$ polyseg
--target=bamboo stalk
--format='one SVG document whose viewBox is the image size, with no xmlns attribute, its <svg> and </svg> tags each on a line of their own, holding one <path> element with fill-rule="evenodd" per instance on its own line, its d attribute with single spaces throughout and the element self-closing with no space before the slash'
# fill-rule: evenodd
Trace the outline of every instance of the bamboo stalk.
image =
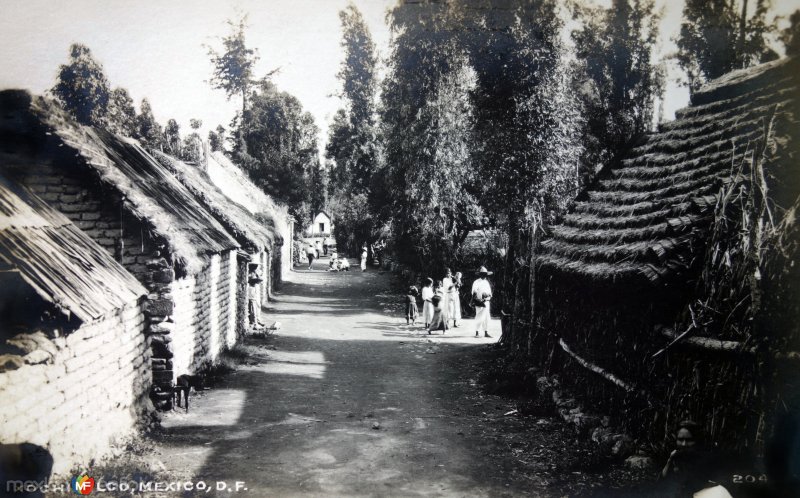
<svg viewBox="0 0 800 498">
<path fill-rule="evenodd" d="M 598 366 L 593 364 L 582 358 L 572 351 L 564 341 L 560 337 L 559 344 L 564 351 L 578 363 L 585 368 L 597 374 L 621 388 L 628 392 L 634 392 L 635 388 L 620 379 L 614 375 Z"/>
</svg>

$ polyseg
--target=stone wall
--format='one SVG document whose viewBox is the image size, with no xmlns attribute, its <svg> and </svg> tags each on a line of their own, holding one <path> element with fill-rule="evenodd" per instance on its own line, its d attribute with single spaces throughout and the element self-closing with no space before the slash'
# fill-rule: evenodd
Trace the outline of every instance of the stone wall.
<svg viewBox="0 0 800 498">
<path fill-rule="evenodd" d="M 39 364 L 28 365 L 0 374 L 0 441 L 7 444 L 32 443 L 46 448 L 54 458 L 54 473 L 65 473 L 75 466 L 83 466 L 110 453 L 112 444 L 131 435 L 144 414 L 152 408 L 147 396 L 150 380 L 150 354 L 144 334 L 145 321 L 141 306 L 133 304 L 95 322 L 85 324 L 68 335 L 54 339 L 42 349 L 49 354 L 49 359 Z"/>
</svg>

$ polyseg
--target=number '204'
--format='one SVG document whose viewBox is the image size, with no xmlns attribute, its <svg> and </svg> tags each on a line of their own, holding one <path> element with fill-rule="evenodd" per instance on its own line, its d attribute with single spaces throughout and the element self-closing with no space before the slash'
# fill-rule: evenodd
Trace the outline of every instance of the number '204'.
<svg viewBox="0 0 800 498">
<path fill-rule="evenodd" d="M 736 484 L 747 483 L 755 483 L 757 482 L 762 483 L 766 483 L 768 479 L 765 474 L 753 475 L 739 475 L 737 474 L 732 476 L 732 482 Z"/>
</svg>

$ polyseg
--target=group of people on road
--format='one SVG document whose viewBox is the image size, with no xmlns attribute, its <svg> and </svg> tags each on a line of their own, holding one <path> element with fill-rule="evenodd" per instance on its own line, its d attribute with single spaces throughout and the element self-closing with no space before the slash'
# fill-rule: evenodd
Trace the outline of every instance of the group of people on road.
<svg viewBox="0 0 800 498">
<path fill-rule="evenodd" d="M 327 256 L 331 246 L 329 241 L 326 237 L 323 241 L 308 242 L 306 246 L 305 251 L 308 262 L 308 270 L 311 270 L 315 259 L 319 259 L 323 255 Z M 328 271 L 349 271 L 350 265 L 348 259 L 340 256 L 336 252 L 332 252 L 329 264 Z M 360 266 L 362 272 L 366 271 L 368 255 L 367 245 L 363 245 L 360 257 Z"/>
<path fill-rule="evenodd" d="M 421 292 L 414 286 L 410 287 L 405 298 L 407 324 L 415 325 L 418 317 L 417 296 L 421 299 L 423 304 L 422 319 L 428 334 L 439 330 L 446 332 L 449 328 L 449 321 L 453 321 L 453 327 L 458 327 L 459 322 L 462 318 L 460 291 L 463 286 L 462 272 L 452 273 L 451 269 L 447 268 L 442 279 L 435 281 L 429 277 L 425 279 Z M 492 295 L 491 286 L 488 281 L 488 276 L 492 273 L 482 266 L 477 273 L 477 277 L 472 286 L 470 304 L 476 311 L 475 325 L 476 331 L 475 337 L 480 337 L 480 331 L 487 337 L 491 337 L 488 332 L 490 313 L 490 302 Z"/>
</svg>

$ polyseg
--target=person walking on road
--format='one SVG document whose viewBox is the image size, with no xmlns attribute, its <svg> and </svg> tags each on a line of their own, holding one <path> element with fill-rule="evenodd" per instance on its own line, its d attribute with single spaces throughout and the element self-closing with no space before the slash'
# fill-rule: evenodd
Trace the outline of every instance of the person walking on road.
<svg viewBox="0 0 800 498">
<path fill-rule="evenodd" d="M 461 285 L 461 274 L 457 273 L 453 276 L 452 271 L 447 267 L 445 277 L 443 280 L 443 285 L 448 303 L 448 319 L 453 319 L 453 327 L 458 327 L 458 321 L 462 319 L 461 315 L 459 291 Z"/>
<path fill-rule="evenodd" d="M 318 239 L 315 243 L 316 257 L 318 259 L 320 258 L 323 252 L 322 246 L 320 241 Z"/>
<path fill-rule="evenodd" d="M 363 245 L 360 259 L 360 263 L 362 272 L 366 271 L 367 260 L 368 256 L 368 251 L 366 246 L 364 246 Z"/>
<path fill-rule="evenodd" d="M 490 302 L 492 295 L 491 285 L 489 283 L 487 277 L 492 274 L 482 265 L 478 271 L 478 277 L 472 285 L 471 297 L 471 301 L 476 310 L 475 323 L 475 337 L 479 337 L 481 331 L 484 331 L 484 337 L 490 338 L 488 331 L 490 316 Z"/>
<path fill-rule="evenodd" d="M 426 329 L 428 328 L 433 318 L 434 311 L 434 307 L 432 303 L 432 299 L 434 295 L 433 288 L 433 280 L 428 277 L 421 291 L 421 298 L 423 301 L 423 321 Z"/>
<path fill-rule="evenodd" d="M 316 249 L 313 244 L 309 242 L 306 248 L 306 253 L 309 265 L 307 270 L 311 270 L 313 262 L 316 256 Z"/>
<path fill-rule="evenodd" d="M 328 254 L 329 244 L 330 246 L 328 237 L 325 237 L 322 242 L 324 255 L 327 256 Z"/>
</svg>

